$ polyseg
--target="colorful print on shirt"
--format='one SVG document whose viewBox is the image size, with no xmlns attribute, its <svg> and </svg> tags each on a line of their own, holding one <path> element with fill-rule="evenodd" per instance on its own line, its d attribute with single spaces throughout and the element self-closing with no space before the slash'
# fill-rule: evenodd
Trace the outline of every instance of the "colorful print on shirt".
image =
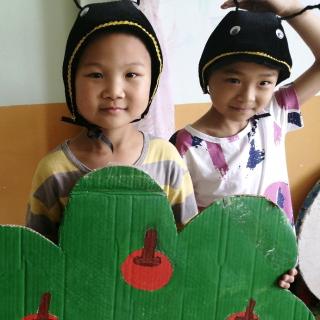
<svg viewBox="0 0 320 320">
<path fill-rule="evenodd" d="M 175 133 L 170 141 L 174 144 L 184 159 L 190 172 L 195 192 L 198 208 L 205 208 L 218 199 L 228 195 L 242 194 L 261 195 L 266 197 L 278 205 L 284 212 L 293 225 L 293 215 L 287 170 L 285 150 L 285 133 L 301 128 L 303 124 L 299 106 L 293 86 L 284 87 L 277 91 L 263 113 L 257 115 L 250 119 L 247 126 L 237 134 L 231 137 L 219 138 L 211 136 L 197 130 L 189 125 Z"/>
</svg>

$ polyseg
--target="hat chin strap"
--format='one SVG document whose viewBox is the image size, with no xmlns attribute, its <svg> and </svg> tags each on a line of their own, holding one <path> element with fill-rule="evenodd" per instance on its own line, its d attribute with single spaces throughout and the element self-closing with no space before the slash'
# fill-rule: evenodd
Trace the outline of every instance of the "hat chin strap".
<svg viewBox="0 0 320 320">
<path fill-rule="evenodd" d="M 84 127 L 88 130 L 87 135 L 89 138 L 94 139 L 99 139 L 109 147 L 112 152 L 114 151 L 113 145 L 109 138 L 103 134 L 103 133 L 99 127 L 95 125 L 93 125 L 87 122 L 83 122 L 85 121 L 85 119 L 76 121 L 72 118 L 62 116 L 61 120 L 63 121 L 71 124 L 80 126 Z"/>
<path fill-rule="evenodd" d="M 87 136 L 91 139 L 100 139 L 106 146 L 110 148 L 111 152 L 114 150 L 113 145 L 109 138 L 103 134 L 103 132 L 97 127 L 95 128 L 86 128 L 88 129 Z"/>
</svg>

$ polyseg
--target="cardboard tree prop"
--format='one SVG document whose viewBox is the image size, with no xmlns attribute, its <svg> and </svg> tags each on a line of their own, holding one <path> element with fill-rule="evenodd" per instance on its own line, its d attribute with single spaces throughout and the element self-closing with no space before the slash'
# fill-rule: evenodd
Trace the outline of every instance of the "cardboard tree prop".
<svg viewBox="0 0 320 320">
<path fill-rule="evenodd" d="M 186 320 L 217 320 L 292 319 L 301 320 L 314 318 L 304 304 L 288 291 L 277 288 L 276 279 L 295 264 L 297 252 L 295 237 L 285 217 L 278 207 L 262 197 L 238 196 L 226 198 L 215 203 L 192 221 L 179 234 L 176 229 L 172 212 L 164 192 L 148 175 L 136 169 L 127 167 L 110 167 L 92 173 L 82 178 L 72 191 L 60 232 L 60 246 L 55 245 L 38 234 L 26 228 L 5 226 L 0 227 L 1 276 L 0 280 L 1 292 L 0 309 L 1 319 L 8 320 L 22 319 L 97 320 L 155 320 L 181 319 Z"/>
<path fill-rule="evenodd" d="M 299 266 L 301 274 L 306 284 L 312 293 L 320 300 L 320 235 L 319 231 L 320 225 L 320 181 L 318 181 L 309 193 L 304 202 L 299 214 L 297 221 L 298 246 L 299 250 Z"/>
</svg>

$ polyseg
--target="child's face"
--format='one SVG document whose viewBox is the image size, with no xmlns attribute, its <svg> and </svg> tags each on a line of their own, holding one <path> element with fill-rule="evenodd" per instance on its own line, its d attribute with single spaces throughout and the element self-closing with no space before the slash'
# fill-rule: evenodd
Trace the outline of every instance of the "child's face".
<svg viewBox="0 0 320 320">
<path fill-rule="evenodd" d="M 137 38 L 131 35 L 120 33 L 112 33 L 98 38 L 87 47 L 80 59 L 75 78 L 76 101 L 79 113 L 88 121 L 98 126 L 103 129 L 113 129 L 125 126 L 134 120 L 139 118 L 148 105 L 151 80 L 151 59 L 149 53 L 143 43 Z"/>
<path fill-rule="evenodd" d="M 245 62 L 237 62 L 219 68 L 210 75 L 208 83 L 210 96 L 212 101 L 213 107 L 220 115 L 222 119 L 238 122 L 245 122 L 254 115 L 262 111 L 269 103 L 276 85 L 278 77 L 278 71 L 260 64 Z"/>
</svg>

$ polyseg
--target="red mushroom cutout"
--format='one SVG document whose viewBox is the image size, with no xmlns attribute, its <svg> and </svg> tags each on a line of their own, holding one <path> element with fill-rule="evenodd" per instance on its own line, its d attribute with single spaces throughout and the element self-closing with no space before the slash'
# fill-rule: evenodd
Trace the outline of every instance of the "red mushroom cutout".
<svg viewBox="0 0 320 320">
<path fill-rule="evenodd" d="M 49 309 L 51 297 L 51 294 L 49 293 L 44 293 L 41 298 L 39 308 L 37 314 L 32 314 L 25 317 L 21 320 L 60 320 L 56 316 L 49 314 Z"/>
<path fill-rule="evenodd" d="M 173 270 L 172 266 L 169 260 L 163 253 L 156 251 L 157 239 L 157 231 L 154 229 L 148 229 L 145 235 L 144 244 L 144 248 L 135 251 L 128 256 L 122 265 L 121 268 L 122 275 L 125 281 L 131 286 L 137 289 L 151 291 L 159 290 L 167 284 L 172 276 Z"/>
<path fill-rule="evenodd" d="M 250 299 L 247 307 L 245 312 L 240 312 L 229 316 L 227 320 L 259 320 L 259 319 L 253 312 L 254 307 L 256 303 L 255 300 L 251 299 Z"/>
</svg>

